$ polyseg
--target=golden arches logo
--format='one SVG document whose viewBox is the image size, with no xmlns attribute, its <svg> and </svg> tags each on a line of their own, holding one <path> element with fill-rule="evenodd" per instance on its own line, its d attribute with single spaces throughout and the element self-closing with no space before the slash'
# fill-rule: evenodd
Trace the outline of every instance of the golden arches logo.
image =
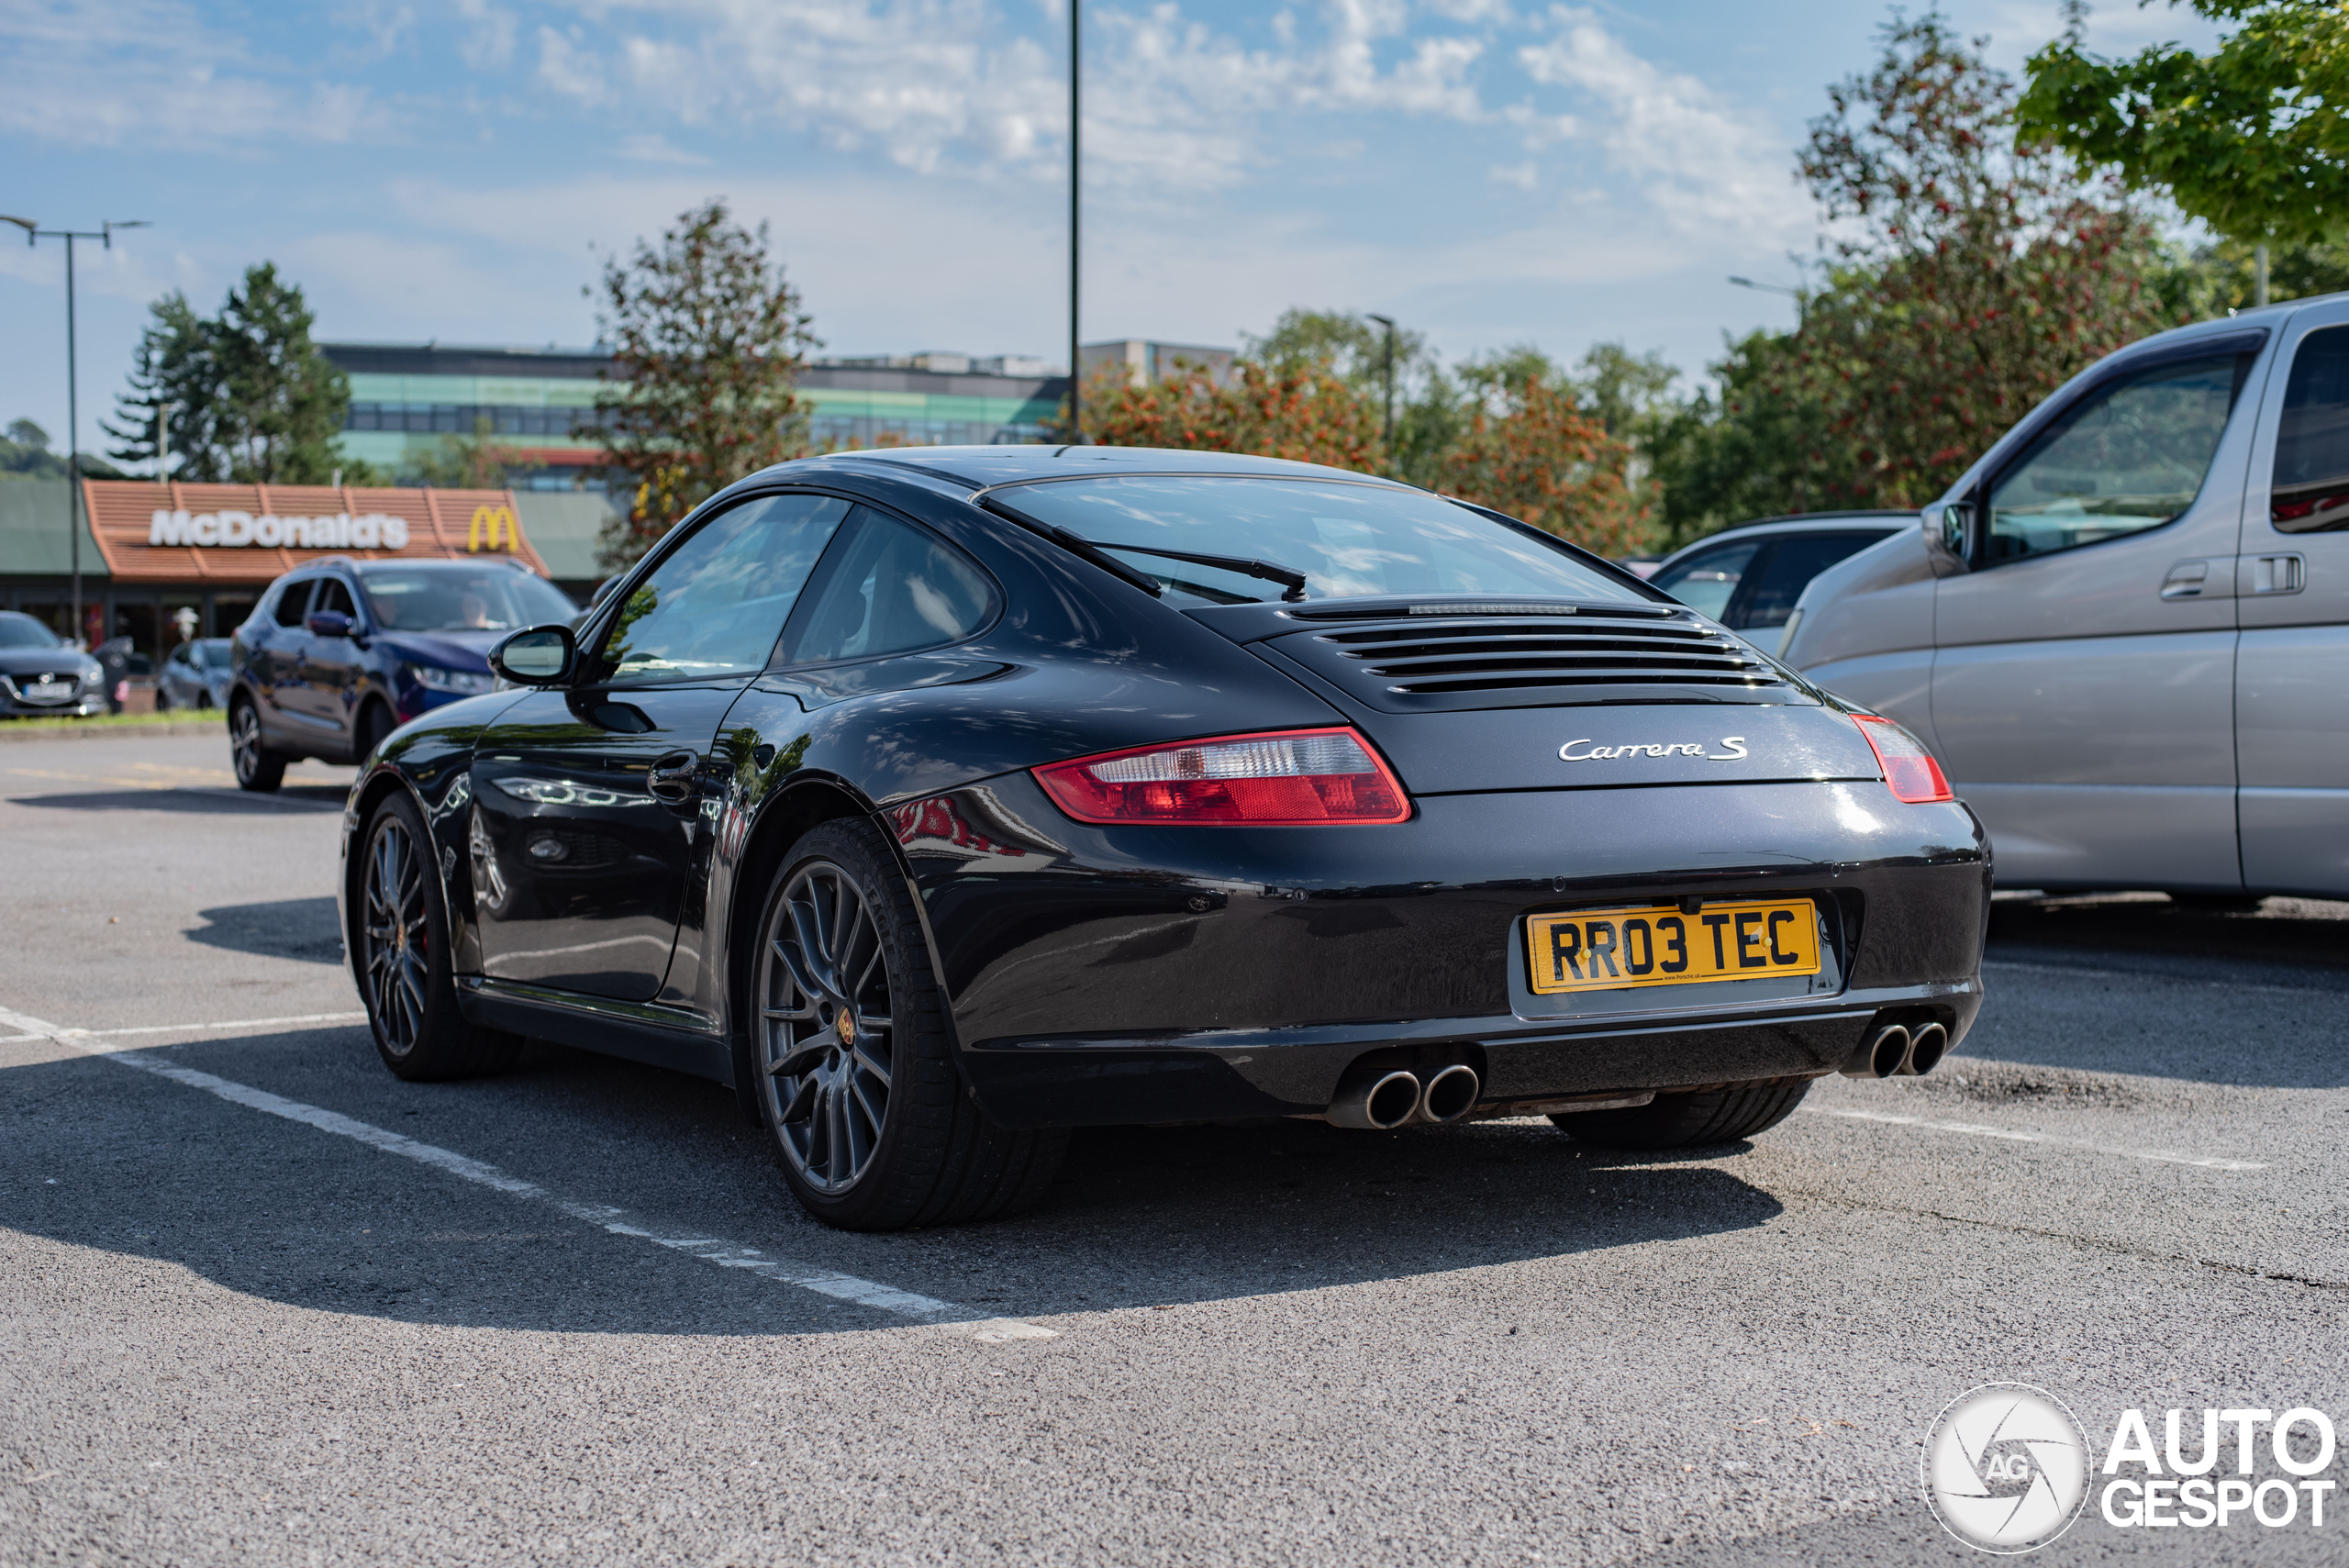
<svg viewBox="0 0 2349 1568">
<path fill-rule="evenodd" d="M 518 520 L 512 508 L 505 506 L 493 506 L 484 505 L 476 507 L 473 512 L 468 529 L 468 550 L 475 552 L 487 550 L 511 551 L 520 545 Z"/>
</svg>

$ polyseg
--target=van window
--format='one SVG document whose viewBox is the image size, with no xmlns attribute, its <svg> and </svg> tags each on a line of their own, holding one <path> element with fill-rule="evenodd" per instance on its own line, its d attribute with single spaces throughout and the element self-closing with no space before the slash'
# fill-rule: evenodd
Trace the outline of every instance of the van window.
<svg viewBox="0 0 2349 1568">
<path fill-rule="evenodd" d="M 2297 349 L 2288 381 L 2280 419 L 2270 503 L 2271 525 L 2278 531 L 2294 534 L 2349 529 L 2349 327 L 2337 327 L 2309 332 Z"/>
<path fill-rule="evenodd" d="M 2252 356 L 2230 354 L 2159 365 L 2110 382 L 2084 396 L 2036 439 L 2020 462 L 2009 468 L 1992 490 L 1987 556 L 1989 564 L 2087 545 L 2161 526 L 2184 512 L 2199 491 Z"/>
</svg>

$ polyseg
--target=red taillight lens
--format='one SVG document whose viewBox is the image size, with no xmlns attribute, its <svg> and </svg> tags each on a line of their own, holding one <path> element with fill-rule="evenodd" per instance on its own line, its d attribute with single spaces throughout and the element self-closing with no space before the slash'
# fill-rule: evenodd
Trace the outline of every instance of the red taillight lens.
<svg viewBox="0 0 2349 1568">
<path fill-rule="evenodd" d="M 1890 791 L 1904 803 L 1934 803 L 1954 800 L 1954 795 L 1940 765 L 1920 741 L 1893 721 L 1873 715 L 1854 715 L 1854 720 L 1876 756 Z"/>
<path fill-rule="evenodd" d="M 1261 825 L 1377 824 L 1401 822 L 1410 816 L 1409 801 L 1387 765 L 1349 729 L 1329 728 L 1240 735 L 1114 752 L 1034 768 L 1033 774 L 1060 808 L 1076 820 L 1093 823 L 1160 823 Z"/>
</svg>

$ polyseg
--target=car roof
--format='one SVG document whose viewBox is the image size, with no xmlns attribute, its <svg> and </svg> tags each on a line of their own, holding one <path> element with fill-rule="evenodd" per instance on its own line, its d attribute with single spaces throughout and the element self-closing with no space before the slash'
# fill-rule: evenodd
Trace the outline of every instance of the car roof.
<svg viewBox="0 0 2349 1568">
<path fill-rule="evenodd" d="M 1409 488 L 1378 476 L 1330 466 L 1238 453 L 1091 445 L 998 445 L 991 446 L 896 448 L 832 454 L 781 465 L 765 473 L 777 476 L 835 465 L 860 468 L 910 468 L 980 488 L 1037 480 L 1118 474 L 1204 474 L 1297 478 L 1329 478 Z"/>
<path fill-rule="evenodd" d="M 1886 536 L 1918 524 L 1919 515 L 1913 511 L 1876 510 L 1795 514 L 1751 521 L 1705 537 L 1681 548 L 1656 563 L 1658 571 L 1696 551 L 1728 542 L 1779 536 L 1855 531 L 1876 524 Z"/>
</svg>

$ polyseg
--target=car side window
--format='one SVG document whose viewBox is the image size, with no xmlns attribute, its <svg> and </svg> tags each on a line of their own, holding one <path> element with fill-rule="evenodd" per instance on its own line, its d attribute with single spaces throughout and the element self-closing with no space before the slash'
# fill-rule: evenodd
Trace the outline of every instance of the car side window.
<svg viewBox="0 0 2349 1568">
<path fill-rule="evenodd" d="M 285 584 L 281 591 L 273 615 L 277 626 L 297 628 L 303 624 L 315 580 L 304 580 Z"/>
<path fill-rule="evenodd" d="M 1651 584 L 1709 617 L 1721 620 L 1760 545 L 1758 541 L 1746 541 L 1697 552 L 1653 578 Z"/>
<path fill-rule="evenodd" d="M 1781 537 L 1753 575 L 1753 583 L 1739 609 L 1737 629 L 1755 629 L 1784 626 L 1806 585 L 1820 573 L 1885 536 L 1870 532 L 1794 533 Z"/>
<path fill-rule="evenodd" d="M 921 528 L 860 506 L 850 531 L 825 564 L 824 580 L 802 623 L 794 628 L 787 662 L 804 663 L 853 660 L 944 645 L 972 635 L 987 623 L 995 604 L 991 584 L 974 564 Z"/>
<path fill-rule="evenodd" d="M 2295 534 L 2349 529 L 2349 326 L 2311 330 L 2299 344 L 2288 380 L 2280 419 L 2270 503 L 2271 524 L 2277 531 Z"/>
<path fill-rule="evenodd" d="M 329 577 L 321 582 L 309 614 L 332 612 L 343 614 L 356 621 L 357 614 L 352 596 L 347 585 L 339 579 Z"/>
<path fill-rule="evenodd" d="M 629 592 L 601 644 L 596 677 L 601 680 L 704 678 L 763 671 L 772 660 L 784 627 L 826 547 L 852 509 L 845 500 L 812 495 L 755 496 L 707 519 Z"/>
<path fill-rule="evenodd" d="M 2035 439 L 2019 462 L 2009 467 L 1992 489 L 1986 555 L 1988 565 L 2084 546 L 2162 526 L 2184 512 L 2198 495 L 2224 429 L 2250 356 L 2232 354 L 2161 365 L 2120 378 L 2087 395 Z"/>
</svg>

